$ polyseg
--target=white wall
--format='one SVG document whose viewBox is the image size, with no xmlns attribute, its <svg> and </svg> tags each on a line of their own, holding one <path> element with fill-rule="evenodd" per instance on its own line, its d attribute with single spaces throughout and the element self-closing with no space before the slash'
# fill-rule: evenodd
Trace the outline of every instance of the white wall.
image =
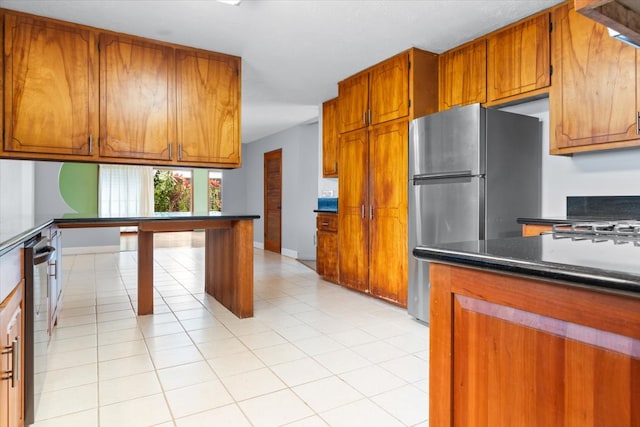
<svg viewBox="0 0 640 427">
<path fill-rule="evenodd" d="M 26 230 L 38 224 L 34 224 L 35 220 L 34 201 L 34 165 L 32 161 L 10 160 L 0 160 L 0 235 L 5 236 L 5 233 L 13 233 L 17 230 Z"/>
<path fill-rule="evenodd" d="M 263 169 L 264 153 L 282 148 L 282 254 L 301 259 L 315 259 L 315 215 L 313 211 L 317 206 L 318 176 L 318 123 L 300 125 L 243 146 L 242 168 L 223 172 L 223 212 L 240 211 L 259 214 L 261 218 L 254 221 L 254 241 L 257 247 L 264 247 Z"/>
<path fill-rule="evenodd" d="M 76 213 L 73 209 L 69 207 L 62 197 L 60 190 L 59 179 L 60 173 L 63 163 L 59 162 L 39 162 L 34 162 L 35 166 L 34 178 L 35 186 L 35 211 L 37 216 L 52 218 L 61 216 L 67 213 Z M 65 254 L 70 253 L 81 253 L 115 251 L 120 249 L 120 231 L 118 227 L 103 227 L 99 228 L 65 229 L 62 233 L 62 245 Z"/>
<path fill-rule="evenodd" d="M 507 108 L 505 110 L 537 117 L 543 122 L 542 161 L 542 217 L 566 217 L 566 196 L 597 196 L 640 195 L 640 148 L 609 150 L 575 154 L 571 157 L 553 155 L 549 155 L 549 103 L 547 98 Z"/>
</svg>

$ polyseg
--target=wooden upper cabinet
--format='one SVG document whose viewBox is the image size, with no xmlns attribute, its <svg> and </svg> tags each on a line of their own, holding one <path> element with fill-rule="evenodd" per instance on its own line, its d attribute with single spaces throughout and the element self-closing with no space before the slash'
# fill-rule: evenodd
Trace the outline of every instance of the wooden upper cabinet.
<svg viewBox="0 0 640 427">
<path fill-rule="evenodd" d="M 240 166 L 240 58 L 193 50 L 178 49 L 176 53 L 177 127 L 178 161 L 193 163 L 221 164 L 227 166 Z"/>
<path fill-rule="evenodd" d="M 400 54 L 374 67 L 370 72 L 370 124 L 376 124 L 407 116 L 409 113 L 409 54 Z"/>
<path fill-rule="evenodd" d="M 339 132 L 342 133 L 366 127 L 368 123 L 369 99 L 369 72 L 363 72 L 338 83 L 338 102 Z"/>
<path fill-rule="evenodd" d="M 95 37 L 93 32 L 75 25 L 63 25 L 47 20 L 18 15 L 6 14 L 4 36 L 4 79 L 5 133 L 3 146 L 4 152 L 15 152 L 41 154 L 92 156 L 92 139 L 97 138 L 98 126 L 97 82 L 98 68 Z"/>
<path fill-rule="evenodd" d="M 142 40 L 107 34 L 101 34 L 100 42 L 100 155 L 104 157 L 130 158 L 160 160 L 171 160 L 175 154 L 175 148 L 171 145 L 175 138 L 175 69 L 173 48 L 147 42 Z"/>
<path fill-rule="evenodd" d="M 486 103 L 487 42 L 485 38 L 445 52 L 439 58 L 440 110 L 445 110 L 453 107 L 476 103 Z"/>
<path fill-rule="evenodd" d="M 338 177 L 338 139 L 339 135 L 338 130 L 338 98 L 324 102 L 322 108 L 322 139 L 323 177 Z"/>
<path fill-rule="evenodd" d="M 491 103 L 512 96 L 547 88 L 550 84 L 550 13 L 544 13 L 490 35 L 488 39 L 487 85 L 487 101 Z"/>
<path fill-rule="evenodd" d="M 413 48 L 386 60 L 340 82 L 338 88 L 339 134 L 398 119 L 405 118 L 409 120 L 438 111 L 438 55 L 429 52 Z"/>
<path fill-rule="evenodd" d="M 637 126 L 639 106 L 638 73 L 638 57 L 636 49 L 609 37 L 607 28 L 575 12 L 573 8 L 567 5 L 555 9 L 553 17 L 554 25 L 552 62 L 554 66 L 554 81 L 550 93 L 550 153 L 555 154 L 568 154 L 573 152 L 622 147 L 640 144 Z"/>
</svg>

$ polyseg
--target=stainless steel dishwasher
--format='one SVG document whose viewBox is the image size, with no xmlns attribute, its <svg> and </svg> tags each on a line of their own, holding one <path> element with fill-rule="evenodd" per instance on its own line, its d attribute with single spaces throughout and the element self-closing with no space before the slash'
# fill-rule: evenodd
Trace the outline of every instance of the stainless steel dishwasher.
<svg viewBox="0 0 640 427">
<path fill-rule="evenodd" d="M 25 426 L 35 423 L 35 414 L 41 390 L 38 390 L 38 385 L 42 385 L 43 381 L 36 381 L 36 373 L 41 372 L 46 364 L 46 355 L 50 332 L 49 317 L 50 304 L 49 300 L 50 262 L 54 259 L 56 250 L 51 244 L 50 239 L 44 236 L 38 236 L 25 243 L 25 300 L 24 353 L 24 414 Z"/>
</svg>

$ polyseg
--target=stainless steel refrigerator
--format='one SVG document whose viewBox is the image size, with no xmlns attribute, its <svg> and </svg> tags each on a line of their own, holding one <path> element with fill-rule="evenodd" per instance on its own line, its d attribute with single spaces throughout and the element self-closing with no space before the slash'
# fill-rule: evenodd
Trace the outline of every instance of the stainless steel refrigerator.
<svg viewBox="0 0 640 427">
<path fill-rule="evenodd" d="M 417 245 L 507 237 L 521 235 L 521 228 L 517 221 L 517 217 L 537 217 L 541 212 L 541 124 L 537 118 L 496 110 L 482 108 L 478 103 L 414 119 L 410 124 L 409 149 L 409 203 L 408 250 L 409 262 L 408 313 L 427 323 L 429 319 L 429 262 L 417 260 L 411 253 Z"/>
</svg>

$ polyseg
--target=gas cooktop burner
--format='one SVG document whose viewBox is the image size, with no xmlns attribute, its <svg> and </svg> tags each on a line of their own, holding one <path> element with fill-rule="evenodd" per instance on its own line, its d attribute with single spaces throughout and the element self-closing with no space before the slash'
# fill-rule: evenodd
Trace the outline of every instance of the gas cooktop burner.
<svg viewBox="0 0 640 427">
<path fill-rule="evenodd" d="M 552 230 L 553 236 L 558 239 L 565 238 L 571 238 L 574 240 L 590 240 L 597 242 L 613 241 L 615 243 L 633 243 L 637 246 L 640 246 L 640 221 L 634 220 L 619 220 L 617 221 L 589 221 L 570 224 L 554 224 Z"/>
</svg>

